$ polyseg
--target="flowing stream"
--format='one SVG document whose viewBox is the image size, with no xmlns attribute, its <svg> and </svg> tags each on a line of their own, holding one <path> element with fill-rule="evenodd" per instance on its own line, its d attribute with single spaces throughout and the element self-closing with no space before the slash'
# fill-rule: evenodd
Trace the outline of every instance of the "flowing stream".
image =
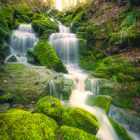
<svg viewBox="0 0 140 140">
<path fill-rule="evenodd" d="M 35 35 L 33 28 L 32 29 L 31 24 L 20 24 L 18 28 L 15 30 L 13 32 L 10 38 L 10 44 L 9 42 L 11 54 L 6 58 L 5 63 L 9 62 L 13 61 L 11 62 L 27 63 L 27 52 L 28 48 L 32 48 L 37 41 L 38 40 L 36 36 Z"/>
<path fill-rule="evenodd" d="M 110 123 L 108 118 L 105 112 L 101 109 L 97 107 L 92 107 L 86 104 L 89 95 L 98 95 L 99 91 L 98 84 L 98 79 L 92 78 L 94 79 L 88 80 L 89 76 L 87 73 L 86 73 L 81 69 L 80 68 L 78 64 L 78 40 L 75 34 L 70 33 L 70 29 L 69 28 L 64 26 L 61 24 L 59 24 L 59 33 L 55 33 L 50 36 L 49 41 L 51 45 L 52 45 L 56 52 L 63 62 L 67 68 L 69 73 L 64 75 L 66 77 L 74 80 L 74 83 L 71 95 L 69 100 L 66 104 L 72 107 L 79 107 L 88 111 L 96 116 L 99 122 L 100 128 L 97 134 L 98 137 L 102 139 L 100 140 L 117 140 L 119 139 L 111 124 Z M 88 81 L 88 87 L 87 84 L 87 79 Z M 50 88 L 53 89 L 53 88 L 54 87 Z"/>
</svg>

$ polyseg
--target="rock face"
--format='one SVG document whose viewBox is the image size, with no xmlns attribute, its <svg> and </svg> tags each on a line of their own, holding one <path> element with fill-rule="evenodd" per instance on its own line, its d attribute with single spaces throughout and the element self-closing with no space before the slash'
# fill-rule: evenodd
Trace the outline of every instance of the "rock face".
<svg viewBox="0 0 140 140">
<path fill-rule="evenodd" d="M 55 79 L 56 82 L 61 85 L 63 77 L 63 75 L 61 74 L 59 74 L 54 71 L 49 70 L 44 67 L 28 65 L 18 64 L 10 64 L 8 65 L 3 65 L 0 69 L 1 69 L 0 76 L 0 88 L 2 91 L 2 95 L 7 94 L 5 93 L 10 93 L 14 96 L 13 98 L 13 102 L 16 103 L 25 104 L 25 105 L 31 102 L 32 101 L 39 99 L 41 97 L 49 94 L 49 81 Z"/>
<path fill-rule="evenodd" d="M 140 136 L 140 132 L 139 134 L 140 130 L 140 113 L 136 112 L 132 110 L 127 109 L 123 109 L 116 107 L 112 105 L 111 104 L 109 115 L 109 117 L 125 127 L 126 129 L 135 134 L 139 139 Z"/>
</svg>

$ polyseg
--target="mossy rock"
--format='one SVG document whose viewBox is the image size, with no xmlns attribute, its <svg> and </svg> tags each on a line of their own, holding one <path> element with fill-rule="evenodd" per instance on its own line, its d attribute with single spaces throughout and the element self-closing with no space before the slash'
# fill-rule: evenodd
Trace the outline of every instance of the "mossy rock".
<svg viewBox="0 0 140 140">
<path fill-rule="evenodd" d="M 54 80 L 54 77 L 58 77 L 56 80 L 58 84 L 60 83 L 61 85 L 63 77 L 59 76 L 63 74 L 59 74 L 55 72 L 45 68 L 45 67 L 29 65 L 17 64 L 6 64 L 4 65 L 0 65 L 0 88 L 2 91 L 2 93 L 0 94 L 10 93 L 14 96 L 12 102 L 12 104 L 21 104 L 25 106 L 27 106 L 33 101 L 35 101 L 42 97 L 46 96 L 49 92 L 49 90 L 48 83 L 51 81 L 49 80 Z"/>
<path fill-rule="evenodd" d="M 62 62 L 58 57 L 53 48 L 50 44 L 49 44 L 45 42 L 41 41 L 37 43 L 34 49 L 34 53 L 38 60 L 40 61 L 41 65 L 46 66 L 48 68 L 53 69 L 58 72 L 67 72 L 65 67 L 62 63 Z"/>
<path fill-rule="evenodd" d="M 118 135 L 121 140 L 132 140 L 132 139 L 128 133 L 127 132 L 122 125 L 118 124 L 117 122 L 112 119 L 110 119 L 110 121 L 111 123 Z"/>
<path fill-rule="evenodd" d="M 45 41 L 49 40 L 49 36 L 53 33 L 57 32 L 56 31 L 55 29 L 48 29 L 44 31 L 42 37 L 41 35 L 40 40 L 44 40 Z"/>
<path fill-rule="evenodd" d="M 53 97 L 50 96 L 46 96 L 42 98 L 38 101 L 36 111 L 37 112 L 45 114 L 45 115 L 50 117 L 58 121 L 58 122 L 60 121 L 61 113 L 61 102 L 57 99 Z"/>
<path fill-rule="evenodd" d="M 97 137 L 82 130 L 77 128 L 67 126 L 63 126 L 58 130 L 57 135 L 57 139 L 66 140 L 98 140 L 98 138 Z"/>
<path fill-rule="evenodd" d="M 95 106 L 97 106 L 101 108 L 107 113 L 109 112 L 110 107 L 112 100 L 113 99 L 109 96 L 105 95 L 101 95 L 97 96 L 90 96 L 88 97 L 88 101 L 87 101 L 90 105 Z"/>
<path fill-rule="evenodd" d="M 4 139 L 9 140 L 13 139 L 18 140 L 24 139 L 29 140 L 33 139 L 36 140 L 48 139 L 49 140 L 54 140 L 56 139 L 55 132 L 57 128 L 57 123 L 52 119 L 42 114 L 37 113 L 33 114 L 29 112 L 21 110 L 12 109 L 8 111 L 7 111 L 4 113 L 0 113 L 0 123 L 1 125 L 0 130 L 1 134 L 0 135 L 0 139 Z"/>
<path fill-rule="evenodd" d="M 40 36 L 42 36 L 44 32 L 44 31 L 52 29 L 55 31 L 58 31 L 58 25 L 54 22 L 53 22 L 49 19 L 45 18 L 43 19 L 36 19 L 32 21 L 32 26 L 34 29 L 39 35 Z"/>
<path fill-rule="evenodd" d="M 82 109 L 78 108 L 65 108 L 67 109 L 63 109 L 62 119 L 62 123 L 63 125 L 67 125 L 69 126 L 78 128 L 83 130 L 87 132 L 92 134 L 96 134 L 99 128 L 98 122 L 96 117 L 88 112 Z"/>
</svg>

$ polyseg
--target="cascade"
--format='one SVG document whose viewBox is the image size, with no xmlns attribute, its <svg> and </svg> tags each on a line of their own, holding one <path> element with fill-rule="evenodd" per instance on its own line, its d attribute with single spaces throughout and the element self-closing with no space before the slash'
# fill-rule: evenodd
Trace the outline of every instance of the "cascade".
<svg viewBox="0 0 140 140">
<path fill-rule="evenodd" d="M 28 48 L 32 48 L 37 41 L 38 40 L 36 36 L 35 35 L 33 28 L 32 29 L 31 24 L 20 24 L 18 28 L 15 30 L 13 32 L 10 38 L 10 44 L 9 42 L 10 46 L 11 54 L 6 58 L 5 62 L 10 62 L 10 60 L 13 56 L 16 60 L 14 60 L 20 63 L 26 63 L 27 61 L 27 56 L 26 58 Z"/>
<path fill-rule="evenodd" d="M 65 64 L 72 64 L 76 63 L 77 65 L 78 57 L 78 45 L 77 47 L 78 41 L 75 34 L 71 33 L 70 34 L 70 30 L 69 28 L 64 26 L 61 24 L 59 24 L 59 33 L 54 33 L 49 37 L 49 41 L 50 43 L 54 48 L 56 52 L 63 62 Z"/>
<path fill-rule="evenodd" d="M 53 80 L 50 80 L 49 84 L 50 92 L 50 96 L 54 96 L 54 97 L 58 98 L 57 89 L 56 91 L 56 86 Z"/>
<path fill-rule="evenodd" d="M 101 140 L 117 140 L 119 139 L 111 124 L 110 123 L 108 118 L 105 112 L 101 109 L 96 107 L 92 107 L 86 104 L 89 95 L 91 96 L 98 95 L 99 93 L 98 83 L 99 83 L 97 79 L 91 79 L 89 80 L 88 81 L 89 75 L 82 70 L 80 68 L 78 64 L 78 41 L 76 35 L 71 33 L 69 28 L 64 26 L 61 24 L 59 24 L 59 33 L 54 33 L 50 36 L 49 41 L 49 42 L 53 47 L 58 55 L 64 63 L 67 68 L 69 73 L 64 75 L 67 78 L 73 79 L 74 81 L 74 83 L 71 95 L 69 101 L 67 102 L 62 101 L 62 102 L 64 106 L 79 107 L 88 111 L 96 116 L 99 122 L 100 126 L 100 128 L 97 135 Z"/>
<path fill-rule="evenodd" d="M 92 91 L 91 92 L 95 95 L 99 95 L 100 86 L 99 82 L 100 80 L 96 78 L 92 79 L 94 78 L 90 79 L 87 79 L 86 84 L 86 90 Z"/>
</svg>

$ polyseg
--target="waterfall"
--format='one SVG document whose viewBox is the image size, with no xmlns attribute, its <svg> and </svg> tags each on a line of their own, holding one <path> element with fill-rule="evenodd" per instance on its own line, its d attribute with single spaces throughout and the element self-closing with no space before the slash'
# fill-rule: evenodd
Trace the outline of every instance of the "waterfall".
<svg viewBox="0 0 140 140">
<path fill-rule="evenodd" d="M 53 80 L 50 80 L 49 84 L 50 92 L 50 96 L 54 96 L 54 97 L 58 98 L 57 89 L 56 91 L 56 86 Z"/>
<path fill-rule="evenodd" d="M 10 62 L 10 58 L 11 59 L 14 57 L 15 60 L 13 61 L 16 61 L 20 63 L 26 63 L 27 61 L 27 56 L 26 58 L 28 48 L 32 48 L 37 41 L 38 40 L 35 35 L 33 28 L 32 29 L 31 24 L 20 24 L 18 28 L 15 30 L 13 32 L 10 38 L 10 44 L 9 42 L 10 46 L 11 54 L 6 58 L 5 62 Z"/>
<path fill-rule="evenodd" d="M 54 48 L 58 56 L 60 57 L 64 64 L 72 64 L 77 63 L 78 59 L 78 41 L 75 34 L 71 33 L 70 34 L 70 30 L 69 27 L 66 27 L 61 24 L 59 24 L 59 33 L 53 33 L 49 38 L 49 42 Z"/>
<path fill-rule="evenodd" d="M 88 111 L 96 116 L 99 122 L 100 126 L 100 128 L 97 135 L 101 140 L 118 140 L 118 137 L 111 124 L 110 123 L 108 118 L 105 112 L 101 109 L 96 107 L 92 107 L 86 104 L 88 96 L 92 96 L 100 94 L 99 93 L 99 81 L 96 79 L 95 78 L 91 79 L 91 77 L 89 80 L 89 75 L 82 70 L 80 68 L 78 64 L 78 43 L 76 35 L 71 33 L 69 28 L 64 26 L 61 24 L 59 24 L 59 33 L 55 33 L 50 36 L 49 41 L 49 42 L 53 47 L 58 55 L 67 67 L 69 73 L 64 75 L 66 77 L 74 80 L 74 84 L 70 98 L 68 102 L 61 102 L 65 105 L 64 106 L 68 105 L 72 107 L 79 107 L 84 109 Z"/>
<path fill-rule="evenodd" d="M 99 85 L 99 79 L 96 78 L 92 79 L 94 78 L 91 79 L 87 79 L 86 84 L 86 90 L 90 91 L 95 95 L 99 95 L 100 86 Z"/>
</svg>

